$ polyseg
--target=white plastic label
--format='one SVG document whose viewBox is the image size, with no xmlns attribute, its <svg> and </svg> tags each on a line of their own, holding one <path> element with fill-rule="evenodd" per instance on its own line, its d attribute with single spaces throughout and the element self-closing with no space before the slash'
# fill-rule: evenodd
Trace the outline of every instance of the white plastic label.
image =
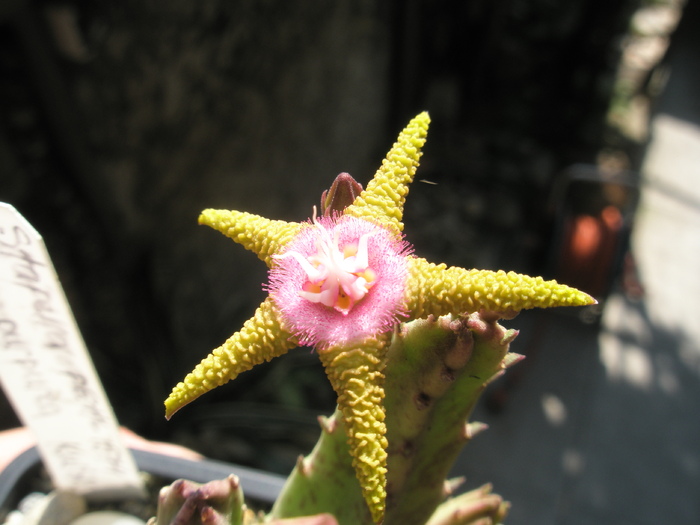
<svg viewBox="0 0 700 525">
<path fill-rule="evenodd" d="M 12 206 L 0 202 L 0 383 L 23 424 L 33 431 L 39 451 L 56 488 L 98 498 L 109 494 L 120 496 L 134 495 L 143 493 L 143 484 L 131 455 L 123 444 L 114 414 L 98 378 L 40 235 Z"/>
</svg>

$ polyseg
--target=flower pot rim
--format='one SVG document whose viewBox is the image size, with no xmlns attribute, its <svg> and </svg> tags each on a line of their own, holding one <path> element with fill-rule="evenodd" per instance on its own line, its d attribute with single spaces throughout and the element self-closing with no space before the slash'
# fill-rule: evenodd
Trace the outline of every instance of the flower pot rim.
<svg viewBox="0 0 700 525">
<path fill-rule="evenodd" d="M 251 468 L 210 459 L 191 460 L 133 448 L 129 448 L 139 469 L 153 475 L 172 480 L 183 478 L 200 484 L 219 479 L 224 479 L 232 473 L 239 478 L 246 497 L 268 504 L 273 504 L 286 481 L 285 477 Z M 18 499 L 17 488 L 25 476 L 42 462 L 38 449 L 34 446 L 17 456 L 4 470 L 0 471 L 0 516 L 4 516 L 15 507 Z"/>
</svg>

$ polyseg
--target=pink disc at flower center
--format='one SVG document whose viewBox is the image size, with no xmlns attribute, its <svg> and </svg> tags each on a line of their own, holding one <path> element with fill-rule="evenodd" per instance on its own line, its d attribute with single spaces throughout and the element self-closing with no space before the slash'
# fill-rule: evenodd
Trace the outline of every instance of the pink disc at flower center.
<svg viewBox="0 0 700 525">
<path fill-rule="evenodd" d="M 296 251 L 290 251 L 274 258 L 281 259 L 292 257 L 298 262 L 306 274 L 307 280 L 297 294 L 305 300 L 333 308 L 344 315 L 348 314 L 356 303 L 363 299 L 376 280 L 376 273 L 368 264 L 368 240 L 370 233 L 362 234 L 357 241 L 347 244 L 340 248 L 337 231 L 331 239 L 330 233 L 317 222 L 314 226 L 318 229 L 318 236 L 315 243 L 316 252 L 307 257 Z"/>
<path fill-rule="evenodd" d="M 276 262 L 270 269 L 268 289 L 286 329 L 297 337 L 299 344 L 316 346 L 320 348 L 335 344 L 345 344 L 390 331 L 404 314 L 403 306 L 407 275 L 407 257 L 411 249 L 401 236 L 378 223 L 349 216 L 315 217 L 300 230 L 280 254 L 273 256 Z"/>
</svg>

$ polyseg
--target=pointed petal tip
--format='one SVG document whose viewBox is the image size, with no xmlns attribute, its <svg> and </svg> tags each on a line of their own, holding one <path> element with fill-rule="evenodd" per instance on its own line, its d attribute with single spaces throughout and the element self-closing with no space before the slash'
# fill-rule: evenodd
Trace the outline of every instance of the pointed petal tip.
<svg viewBox="0 0 700 525">
<path fill-rule="evenodd" d="M 590 306 L 598 304 L 598 300 L 591 295 L 578 289 L 574 288 L 570 288 L 572 291 L 572 306 Z"/>
<path fill-rule="evenodd" d="M 552 280 L 544 283 L 548 288 L 551 295 L 550 304 L 544 307 L 550 306 L 552 307 L 561 306 L 573 306 L 575 307 L 595 305 L 599 303 L 593 296 L 575 287 Z"/>
<path fill-rule="evenodd" d="M 425 110 L 416 115 L 413 120 L 417 120 L 422 121 L 426 123 L 430 123 L 431 119 L 427 110 Z"/>
<path fill-rule="evenodd" d="M 184 406 L 190 402 L 188 401 L 183 402 L 174 395 L 174 393 L 170 393 L 172 394 L 166 399 L 164 403 L 165 409 L 165 418 L 169 421 L 175 413 L 179 411 Z"/>
<path fill-rule="evenodd" d="M 198 225 L 207 225 L 211 226 L 212 222 L 212 217 L 216 210 L 212 209 L 206 209 L 199 213 L 201 214 L 198 217 Z"/>
<path fill-rule="evenodd" d="M 403 133 L 409 133 L 414 139 L 418 139 L 424 141 L 431 121 L 428 111 L 423 111 L 410 120 Z M 418 127 L 418 130 L 414 129 Z"/>
</svg>

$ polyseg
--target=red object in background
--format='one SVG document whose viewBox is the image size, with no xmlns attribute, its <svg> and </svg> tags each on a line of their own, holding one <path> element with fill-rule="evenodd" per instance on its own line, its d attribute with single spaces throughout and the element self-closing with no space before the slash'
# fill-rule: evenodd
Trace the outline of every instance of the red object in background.
<svg viewBox="0 0 700 525">
<path fill-rule="evenodd" d="M 554 228 L 549 262 L 550 274 L 560 282 L 577 288 L 594 296 L 601 304 L 597 308 L 599 313 L 617 278 L 623 269 L 623 261 L 627 258 L 629 241 L 639 196 L 638 174 L 628 171 L 616 171 L 604 170 L 595 165 L 577 164 L 571 166 L 562 173 L 553 188 L 551 199 L 552 216 Z"/>
<path fill-rule="evenodd" d="M 623 220 L 622 214 L 618 208 L 612 205 L 607 205 L 597 216 L 582 214 L 570 217 L 565 229 L 564 240 L 557 270 L 557 276 L 562 282 L 580 289 L 598 298 L 603 297 L 607 294 L 611 277 L 611 271 L 616 267 L 621 239 Z"/>
</svg>

